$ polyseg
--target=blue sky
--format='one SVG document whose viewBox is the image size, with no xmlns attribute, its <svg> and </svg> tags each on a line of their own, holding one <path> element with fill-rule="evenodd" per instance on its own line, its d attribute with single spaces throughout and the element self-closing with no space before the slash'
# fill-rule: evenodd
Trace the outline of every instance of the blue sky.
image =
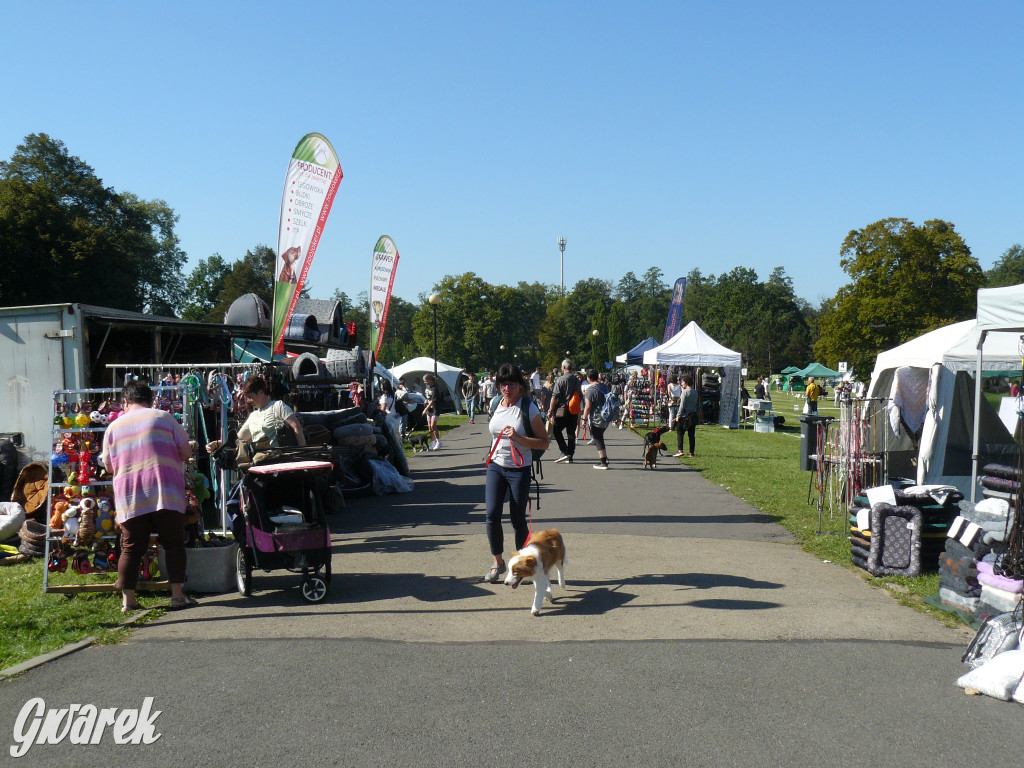
<svg viewBox="0 0 1024 768">
<path fill-rule="evenodd" d="M 593 276 L 610 280 L 657 265 L 670 283 L 695 267 L 710 275 L 746 265 L 765 279 L 775 266 L 785 267 L 798 295 L 815 305 L 847 281 L 837 254 L 847 232 L 886 217 L 951 220 L 986 270 L 1012 244 L 1024 241 L 1024 171 L 1021 148 L 1024 5 L 1019 2 L 762 2 L 272 3 L 18 3 L 1 0 L 6 33 L 0 56 L 0 157 L 6 160 L 27 133 L 47 132 L 92 166 L 109 187 L 167 201 L 181 217 L 176 229 L 192 264 L 216 251 L 231 261 L 256 244 L 275 245 L 285 168 L 294 145 L 310 130 L 327 135 L 337 150 L 345 175 L 308 280 L 314 297 L 368 290 L 371 251 L 380 234 L 391 234 L 401 254 L 394 294 L 413 301 L 444 275 L 473 271 L 491 283 L 559 282 L 558 236 L 566 236 L 565 283 Z"/>
</svg>

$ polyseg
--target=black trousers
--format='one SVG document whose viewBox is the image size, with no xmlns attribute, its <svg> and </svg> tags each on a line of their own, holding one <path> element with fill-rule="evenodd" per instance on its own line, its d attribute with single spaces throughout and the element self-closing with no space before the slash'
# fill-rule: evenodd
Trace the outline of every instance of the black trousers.
<svg viewBox="0 0 1024 768">
<path fill-rule="evenodd" d="M 570 457 L 574 456 L 576 441 L 576 433 L 579 420 L 579 416 L 575 414 L 567 413 L 563 416 L 554 418 L 554 436 L 557 444 L 562 455 Z"/>
</svg>

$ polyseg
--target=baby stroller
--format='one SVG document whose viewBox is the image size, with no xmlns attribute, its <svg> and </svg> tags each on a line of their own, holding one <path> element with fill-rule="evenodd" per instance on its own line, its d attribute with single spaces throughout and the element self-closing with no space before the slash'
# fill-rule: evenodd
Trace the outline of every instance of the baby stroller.
<svg viewBox="0 0 1024 768">
<path fill-rule="evenodd" d="M 331 577 L 330 533 L 322 504 L 317 491 L 317 479 L 331 472 L 332 464 L 322 461 L 302 461 L 252 466 L 247 469 L 241 483 L 238 508 L 233 521 L 234 533 L 239 545 L 236 563 L 237 586 L 240 595 L 251 595 L 253 567 L 267 572 L 283 569 L 302 574 L 302 596 L 307 602 L 315 603 L 324 600 Z"/>
</svg>

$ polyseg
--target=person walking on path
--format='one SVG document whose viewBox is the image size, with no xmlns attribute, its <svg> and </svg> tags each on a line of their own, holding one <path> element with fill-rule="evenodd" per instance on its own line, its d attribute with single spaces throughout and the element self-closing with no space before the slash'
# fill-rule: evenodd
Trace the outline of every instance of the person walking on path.
<svg viewBox="0 0 1024 768">
<path fill-rule="evenodd" d="M 470 373 L 468 378 L 463 382 L 463 396 L 465 400 L 469 418 L 469 423 L 474 423 L 475 409 L 479 387 L 478 381 L 475 373 Z"/>
<path fill-rule="evenodd" d="M 806 389 L 806 394 L 809 414 L 817 414 L 818 400 L 820 393 L 820 388 L 813 377 L 809 377 Z"/>
<path fill-rule="evenodd" d="M 549 441 L 540 412 L 530 396 L 529 382 L 517 366 L 505 363 L 499 368 L 497 378 L 501 396 L 493 415 L 489 420 L 488 427 L 494 442 L 487 463 L 485 490 L 486 530 L 493 563 L 482 579 L 493 584 L 501 579 L 506 570 L 504 556 L 504 534 L 501 520 L 506 496 L 510 496 L 509 514 L 515 536 L 515 550 L 523 549 L 530 534 L 526 511 L 529 500 L 533 449 L 544 450 L 548 447 Z M 529 430 L 523 420 L 529 420 Z"/>
<path fill-rule="evenodd" d="M 425 388 L 424 393 L 425 401 L 424 413 L 427 420 L 428 431 L 433 440 L 430 446 L 430 450 L 437 450 L 441 448 L 440 436 L 438 426 L 439 404 L 440 393 L 434 376 L 428 373 L 424 375 Z"/>
<path fill-rule="evenodd" d="M 491 371 L 488 375 L 482 386 L 483 396 L 483 402 L 481 406 L 481 411 L 485 411 L 489 412 L 491 402 L 498 393 L 498 387 L 495 378 L 496 374 Z"/>
<path fill-rule="evenodd" d="M 572 463 L 576 445 L 576 433 L 579 422 L 578 414 L 571 413 L 569 405 L 574 395 L 581 398 L 579 381 L 573 372 L 571 360 L 567 358 L 561 362 L 562 374 L 555 383 L 550 405 L 548 419 L 552 426 L 555 439 L 561 454 L 554 463 Z"/>
<path fill-rule="evenodd" d="M 151 534 L 156 533 L 166 555 L 167 576 L 172 595 L 170 608 L 175 609 L 185 608 L 197 602 L 183 593 L 187 560 L 185 546 L 185 495 L 184 462 L 193 455 L 188 436 L 171 414 L 152 407 L 154 394 L 148 384 L 135 380 L 127 382 L 121 393 L 123 416 L 110 424 L 103 437 L 103 463 L 112 475 L 117 523 L 121 526 L 121 551 L 119 556 L 117 586 L 122 590 L 122 611 L 126 613 L 138 609 L 136 594 L 140 563 L 149 545 Z"/>
<path fill-rule="evenodd" d="M 604 440 L 605 431 L 610 424 L 601 416 L 601 409 L 605 402 L 608 392 L 607 387 L 599 382 L 598 373 L 594 368 L 587 371 L 587 377 L 590 383 L 584 395 L 585 406 L 582 416 L 582 420 L 589 425 L 592 441 L 596 445 L 600 463 L 592 466 L 596 469 L 605 470 L 609 468 L 606 448 Z"/>
<path fill-rule="evenodd" d="M 679 457 L 684 455 L 683 446 L 684 434 L 688 436 L 689 448 L 689 457 L 693 457 L 695 449 L 695 429 L 699 419 L 699 405 L 697 392 L 693 387 L 693 378 L 691 374 L 683 374 L 682 379 L 682 393 L 675 423 L 677 434 L 677 441 L 678 449 L 674 456 Z"/>
</svg>

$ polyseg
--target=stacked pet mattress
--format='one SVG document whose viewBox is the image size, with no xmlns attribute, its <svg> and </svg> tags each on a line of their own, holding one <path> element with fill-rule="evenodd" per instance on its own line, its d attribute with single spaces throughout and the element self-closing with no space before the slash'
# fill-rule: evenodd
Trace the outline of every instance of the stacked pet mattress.
<svg viewBox="0 0 1024 768">
<path fill-rule="evenodd" d="M 987 555 L 977 563 L 978 574 L 978 580 L 981 586 L 979 607 L 976 613 L 980 615 L 989 616 L 1016 610 L 1020 602 L 1024 588 L 1024 581 L 1009 578 L 997 572 L 1001 556 L 993 552 Z"/>
<path fill-rule="evenodd" d="M 994 563 L 999 553 L 1005 546 L 1004 541 L 1013 514 L 1006 499 L 987 498 L 975 504 L 965 501 L 960 503 L 960 513 L 950 525 L 944 551 L 940 560 L 940 599 L 946 605 L 980 616 L 993 615 L 992 606 L 986 604 L 984 597 L 985 588 L 982 573 L 986 569 L 991 573 L 992 565 L 983 566 L 982 561 L 987 557 L 989 563 Z M 1000 604 L 1008 603 L 999 592 L 991 596 Z"/>
<path fill-rule="evenodd" d="M 979 481 L 986 494 L 999 495 L 1013 502 L 1020 489 L 1020 470 L 1012 466 L 992 463 L 984 466 Z"/>
<path fill-rule="evenodd" d="M 869 507 L 867 497 L 857 497 L 850 509 L 850 542 L 853 563 L 877 576 L 892 575 L 917 575 L 923 571 L 934 571 L 939 564 L 947 531 L 957 512 L 956 503 L 964 497 L 952 486 L 907 486 L 894 489 L 897 505 L 882 503 Z"/>
</svg>

